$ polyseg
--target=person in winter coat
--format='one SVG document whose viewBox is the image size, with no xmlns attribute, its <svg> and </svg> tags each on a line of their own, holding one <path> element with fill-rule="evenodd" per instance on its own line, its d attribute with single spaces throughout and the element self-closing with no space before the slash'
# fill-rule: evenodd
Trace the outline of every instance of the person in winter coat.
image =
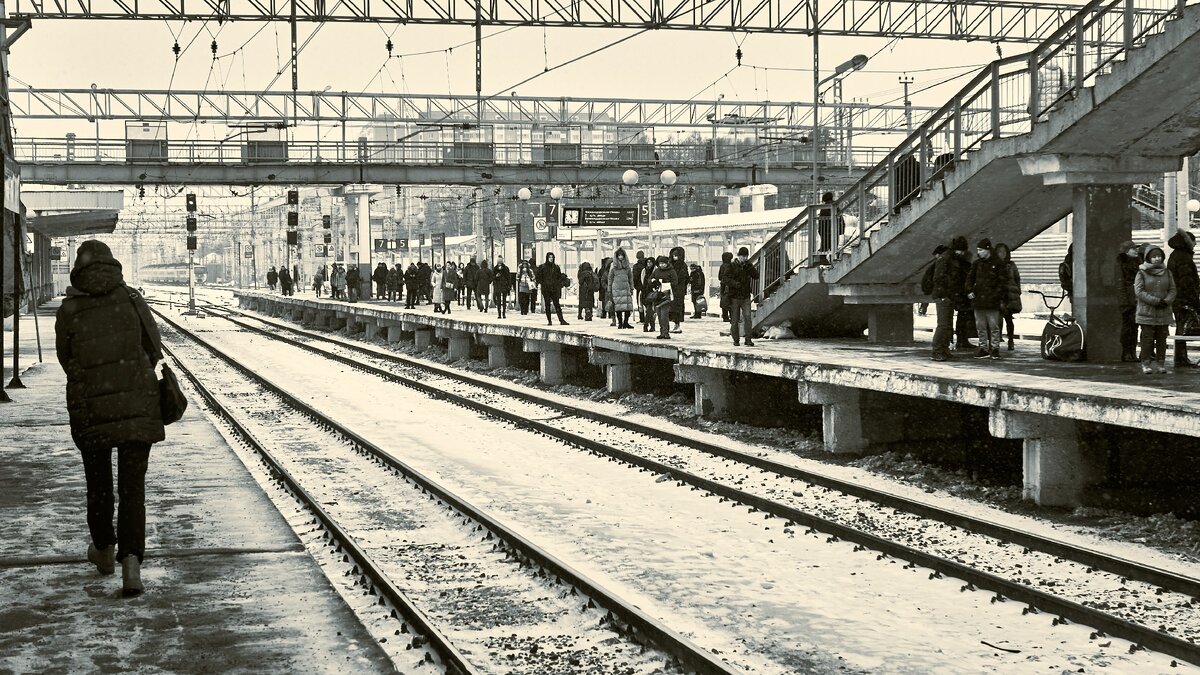
<svg viewBox="0 0 1200 675">
<path fill-rule="evenodd" d="M 672 301 L 672 289 L 676 284 L 675 273 L 667 256 L 658 256 L 655 261 L 655 267 L 650 277 L 649 284 L 651 291 L 647 294 L 648 322 L 643 328 L 644 332 L 650 332 L 654 330 L 654 325 L 656 318 L 659 326 L 659 334 L 656 339 L 671 339 L 668 330 Z"/>
<path fill-rule="evenodd" d="M 443 306 L 447 305 L 446 300 L 447 293 L 445 289 L 443 269 L 441 265 L 435 265 L 432 270 L 431 279 L 431 283 L 433 287 L 432 294 L 432 300 L 435 313 L 443 313 Z"/>
<path fill-rule="evenodd" d="M 719 290 L 719 303 L 721 311 L 721 320 L 724 322 L 730 321 L 728 289 L 728 276 L 730 272 L 734 256 L 732 252 L 727 251 L 722 254 L 722 262 L 718 272 Z"/>
<path fill-rule="evenodd" d="M 463 277 L 465 288 L 465 301 L 468 308 L 472 303 L 472 298 L 474 297 L 476 285 L 476 277 L 479 267 L 475 256 L 471 256 L 469 261 L 464 268 Z"/>
<path fill-rule="evenodd" d="M 1007 266 L 998 261 L 993 254 L 992 245 L 989 239 L 983 238 L 976 245 L 976 258 L 968 274 L 966 287 L 968 298 L 972 300 L 975 316 L 975 322 L 979 332 L 979 348 L 975 358 L 1000 359 L 1000 313 L 1006 297 L 1009 279 Z"/>
<path fill-rule="evenodd" d="M 957 277 L 961 284 L 956 289 L 952 289 L 956 303 L 955 339 L 957 350 L 973 350 L 977 347 L 969 341 L 972 337 L 978 337 L 978 330 L 975 319 L 972 301 L 969 297 L 966 288 L 966 280 L 972 264 L 969 255 L 969 248 L 966 238 L 959 236 L 952 240 L 952 250 L 961 251 L 960 255 L 953 256 L 952 261 L 959 267 Z"/>
<path fill-rule="evenodd" d="M 271 292 L 275 291 L 278 280 L 278 274 L 275 267 L 271 266 L 266 276 L 267 283 Z"/>
<path fill-rule="evenodd" d="M 644 324 L 645 320 L 643 303 L 641 297 L 644 286 L 645 272 L 649 262 L 646 258 L 644 251 L 640 250 L 636 254 L 636 260 L 633 266 L 632 271 L 635 295 L 634 296 L 639 315 L 639 322 Z"/>
<path fill-rule="evenodd" d="M 291 274 L 286 267 L 285 267 L 278 272 L 278 279 L 282 296 L 290 296 L 293 294 L 292 289 L 292 278 Z"/>
<path fill-rule="evenodd" d="M 1153 247 L 1148 250 L 1145 262 L 1141 265 L 1135 278 L 1134 287 L 1137 302 L 1136 319 L 1141 329 L 1141 359 L 1143 373 L 1148 374 L 1153 372 L 1151 365 L 1156 360 L 1159 373 L 1166 373 L 1165 360 L 1166 342 L 1172 317 L 1171 308 L 1177 297 L 1177 288 L 1170 272 L 1164 263 L 1165 256 L 1161 248 Z"/>
<path fill-rule="evenodd" d="M 945 361 L 952 357 L 950 350 L 951 340 L 954 330 L 954 314 L 959 301 L 958 295 L 965 284 L 965 279 L 961 276 L 962 268 L 958 261 L 966 257 L 966 240 L 962 237 L 956 237 L 949 247 L 944 246 L 935 263 L 930 296 L 936 304 L 937 322 L 933 338 L 932 359 L 936 361 Z"/>
<path fill-rule="evenodd" d="M 423 261 L 418 262 L 418 303 L 423 299 L 428 304 L 432 304 L 432 292 L 433 288 L 432 279 L 432 267 Z"/>
<path fill-rule="evenodd" d="M 563 278 L 561 268 L 555 263 L 555 253 L 547 253 L 545 261 L 537 270 L 537 280 L 542 294 L 548 325 L 552 325 L 551 314 L 552 308 L 556 312 L 560 325 L 570 325 L 564 319 L 560 303 Z"/>
<path fill-rule="evenodd" d="M 1122 243 L 1116 260 L 1119 273 L 1119 284 L 1118 305 L 1121 312 L 1121 328 L 1122 362 L 1138 362 L 1136 351 L 1137 347 L 1137 324 L 1136 320 L 1137 300 L 1134 288 L 1134 284 L 1139 268 L 1143 261 L 1140 248 L 1131 239 Z"/>
<path fill-rule="evenodd" d="M 387 271 L 385 278 L 385 287 L 387 291 L 387 298 L 388 302 L 396 302 L 402 296 L 403 278 L 403 272 L 398 262 L 391 269 Z"/>
<path fill-rule="evenodd" d="M 536 294 L 537 288 L 537 277 L 534 266 L 531 261 L 521 260 L 518 265 L 517 280 L 517 289 L 518 303 L 521 315 L 527 315 L 530 310 L 531 299 Z"/>
<path fill-rule="evenodd" d="M 739 248 L 737 258 L 733 260 L 727 275 L 731 336 L 736 347 L 740 343 L 739 320 L 744 333 L 746 346 L 754 346 L 752 339 L 751 306 L 753 283 L 759 276 L 758 270 L 749 261 L 749 249 L 743 246 Z"/>
<path fill-rule="evenodd" d="M 346 286 L 346 280 L 344 270 L 340 264 L 335 263 L 330 277 L 331 291 L 334 299 L 345 300 L 346 296 L 345 290 Z"/>
<path fill-rule="evenodd" d="M 492 273 L 488 268 L 487 261 L 481 261 L 478 269 L 475 274 L 475 300 L 478 311 L 485 312 L 490 308 L 490 299 L 489 292 L 492 281 Z"/>
<path fill-rule="evenodd" d="M 1018 268 L 1011 258 L 1011 251 L 1007 244 L 997 243 L 994 247 L 994 255 L 998 263 L 1005 266 L 1008 276 L 1008 281 L 1004 298 L 1001 307 L 1001 317 L 1003 322 L 1001 336 L 1002 342 L 1005 328 L 1008 336 L 1007 349 L 1012 352 L 1015 348 L 1014 337 L 1014 315 L 1021 312 L 1022 308 L 1021 297 L 1021 281 Z"/>
<path fill-rule="evenodd" d="M 418 300 L 420 281 L 420 273 L 415 263 L 410 262 L 404 274 L 405 293 L 407 297 L 405 308 L 409 309 L 414 309 Z"/>
<path fill-rule="evenodd" d="M 692 318 L 697 319 L 703 319 L 703 313 L 700 307 L 700 300 L 705 297 L 707 290 L 707 284 L 705 275 L 699 264 L 693 263 L 690 266 L 689 283 L 693 312 Z"/>
<path fill-rule="evenodd" d="M 681 247 L 673 247 L 669 253 L 670 264 L 675 276 L 675 282 L 671 289 L 672 299 L 670 318 L 673 323 L 670 333 L 681 333 L 680 325 L 684 318 L 684 300 L 687 289 L 689 277 L 689 271 L 685 259 L 685 250 Z"/>
<path fill-rule="evenodd" d="M 1073 305 L 1073 243 L 1068 246 L 1067 252 L 1063 260 L 1059 265 L 1058 270 L 1060 285 L 1064 293 Z"/>
<path fill-rule="evenodd" d="M 384 299 L 387 288 L 387 283 L 388 269 L 385 263 L 379 262 L 372 275 L 372 279 L 375 283 L 375 297 L 378 301 Z"/>
<path fill-rule="evenodd" d="M 91 537 L 87 556 L 101 574 L 114 574 L 116 563 L 121 563 L 124 595 L 138 595 L 144 590 L 139 573 L 145 549 L 145 478 L 151 446 L 165 439 L 155 365 L 160 358 L 158 329 L 143 298 L 123 284 L 122 267 L 104 243 L 90 239 L 79 246 L 66 295 L 58 311 L 55 325 L 57 357 L 66 375 L 66 398 L 72 439 L 81 452 L 87 488 L 87 521 Z M 112 472 L 112 448 L 117 448 L 119 502 L 116 533 L 113 529 L 114 494 Z"/>
<path fill-rule="evenodd" d="M 498 313 L 498 318 L 506 318 L 507 312 L 507 305 L 512 286 L 512 278 L 511 271 L 504 262 L 502 257 L 498 257 L 492 271 L 493 281 L 493 300 Z"/>
<path fill-rule="evenodd" d="M 616 325 L 616 320 L 609 305 L 607 293 L 608 285 L 608 277 L 612 261 L 610 257 L 606 257 L 601 260 L 600 268 L 598 274 L 598 292 L 600 308 L 599 316 L 601 319 L 611 317 L 610 325 Z"/>
<path fill-rule="evenodd" d="M 322 265 L 313 276 L 313 287 L 315 295 L 318 299 L 321 295 L 327 274 L 326 266 Z"/>
<path fill-rule="evenodd" d="M 608 283 L 606 294 L 616 317 L 618 329 L 633 329 L 629 322 L 634 306 L 633 296 L 634 284 L 633 272 L 626 253 L 623 249 L 618 249 L 615 254 L 609 270 Z"/>
<path fill-rule="evenodd" d="M 442 275 L 442 285 L 444 294 L 444 298 L 442 307 L 443 313 L 450 314 L 452 305 L 455 303 L 457 294 L 462 282 L 456 265 L 452 262 L 445 264 Z"/>
<path fill-rule="evenodd" d="M 361 291 L 361 280 L 358 265 L 351 265 L 347 271 L 346 275 L 346 279 L 348 298 L 351 303 L 357 302 L 360 297 Z"/>
<path fill-rule="evenodd" d="M 595 296 L 599 286 L 599 279 L 593 270 L 590 262 L 584 261 L 580 265 L 577 275 L 577 282 L 578 302 L 577 319 L 585 321 L 592 321 L 595 304 Z"/>
<path fill-rule="evenodd" d="M 1175 282 L 1177 291 L 1173 306 L 1173 312 L 1178 334 L 1183 327 L 1191 312 L 1200 310 L 1200 276 L 1193 258 L 1195 243 L 1195 236 L 1190 231 L 1178 230 L 1168 241 L 1168 245 L 1172 250 L 1167 262 L 1167 268 Z M 1177 367 L 1193 365 L 1188 357 L 1187 342 L 1176 342 L 1173 364 Z"/>
</svg>

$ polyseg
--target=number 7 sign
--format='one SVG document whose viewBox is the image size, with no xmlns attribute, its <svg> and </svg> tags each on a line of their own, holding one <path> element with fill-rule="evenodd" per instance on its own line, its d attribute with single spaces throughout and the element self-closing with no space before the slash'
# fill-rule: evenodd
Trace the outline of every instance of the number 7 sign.
<svg viewBox="0 0 1200 675">
<path fill-rule="evenodd" d="M 556 202 L 551 202 L 546 205 L 547 207 L 546 220 L 549 225 L 557 225 L 559 222 L 559 204 Z"/>
</svg>

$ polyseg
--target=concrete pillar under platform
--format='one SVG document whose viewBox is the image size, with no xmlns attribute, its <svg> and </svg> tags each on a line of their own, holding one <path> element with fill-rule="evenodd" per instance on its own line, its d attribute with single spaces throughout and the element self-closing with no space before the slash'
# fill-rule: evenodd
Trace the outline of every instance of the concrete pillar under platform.
<svg viewBox="0 0 1200 675">
<path fill-rule="evenodd" d="M 492 335 L 478 335 L 477 338 L 480 344 L 486 345 L 488 349 L 488 363 L 490 369 L 495 369 L 507 367 L 511 362 L 509 351 L 508 341 L 504 336 Z"/>
<path fill-rule="evenodd" d="M 379 330 L 379 323 L 377 319 L 371 318 L 366 318 L 362 320 L 364 327 L 364 338 L 371 341 L 377 334 Z"/>
<path fill-rule="evenodd" d="M 291 305 L 290 308 L 290 316 L 291 320 L 298 322 L 302 322 L 304 318 L 304 307 L 297 305 Z"/>
<path fill-rule="evenodd" d="M 822 431 L 825 450 L 831 453 L 860 453 L 866 446 L 863 430 L 861 403 L 862 392 L 858 388 L 802 381 L 797 381 L 799 403 L 810 405 L 822 405 Z"/>
<path fill-rule="evenodd" d="M 523 343 L 523 350 L 528 353 L 538 353 L 540 365 L 539 372 L 539 378 L 544 384 L 551 385 L 563 384 L 565 372 L 562 350 L 563 345 L 559 343 L 541 340 L 525 339 Z"/>
<path fill-rule="evenodd" d="M 730 412 L 731 371 L 703 366 L 694 366 L 675 364 L 676 382 L 695 384 L 695 411 L 699 416 L 723 418 Z"/>
<path fill-rule="evenodd" d="M 387 325 L 387 339 L 389 343 L 399 343 L 402 339 L 403 331 L 401 325 L 393 323 Z"/>
<path fill-rule="evenodd" d="M 632 355 L 626 352 L 597 349 L 593 347 L 589 349 L 589 360 L 592 364 L 601 366 L 605 369 L 607 385 L 607 391 L 611 394 L 629 393 L 632 389 Z"/>
<path fill-rule="evenodd" d="M 868 307 L 868 341 L 872 343 L 889 343 L 912 344 L 914 337 L 914 317 L 911 303 L 899 304 L 873 305 Z"/>
<path fill-rule="evenodd" d="M 315 312 L 315 316 L 314 320 L 315 324 L 318 328 L 328 328 L 334 315 L 330 311 L 317 310 Z"/>
<path fill-rule="evenodd" d="M 419 350 L 425 350 L 431 345 L 434 336 L 433 331 L 428 326 L 414 331 L 414 337 L 415 347 Z"/>
<path fill-rule="evenodd" d="M 1045 506 L 1081 506 L 1086 487 L 1103 480 L 1104 459 L 1093 457 L 1080 441 L 1076 421 L 1067 418 L 998 409 L 991 409 L 989 415 L 989 430 L 992 435 L 1000 438 L 1023 439 L 1023 498 Z"/>
<path fill-rule="evenodd" d="M 1121 325 L 1119 302 L 1121 282 L 1117 265 L 1113 262 L 1121 243 L 1132 238 L 1132 185 L 1081 185 L 1074 187 L 1073 252 L 1073 291 L 1072 306 L 1075 318 L 1084 327 L 1087 360 L 1093 362 L 1118 362 L 1121 356 L 1120 331 L 1113 328 Z"/>
<path fill-rule="evenodd" d="M 471 333 L 464 331 L 440 327 L 435 330 L 435 334 L 438 339 L 447 339 L 448 349 L 448 357 L 453 361 L 466 359 L 470 358 Z"/>
<path fill-rule="evenodd" d="M 309 325 L 315 322 L 316 318 L 316 312 L 311 309 L 305 309 L 302 313 L 302 321 L 305 325 Z"/>
</svg>

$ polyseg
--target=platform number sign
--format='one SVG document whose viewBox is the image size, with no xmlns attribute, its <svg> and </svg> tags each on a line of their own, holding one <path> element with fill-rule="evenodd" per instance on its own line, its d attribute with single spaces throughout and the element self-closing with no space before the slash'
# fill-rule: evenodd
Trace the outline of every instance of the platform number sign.
<svg viewBox="0 0 1200 675">
<path fill-rule="evenodd" d="M 648 227 L 650 224 L 650 206 L 649 202 L 641 202 L 638 207 L 638 227 Z"/>
<path fill-rule="evenodd" d="M 559 204 L 556 202 L 551 202 L 546 205 L 546 219 L 548 224 L 554 226 L 558 225 L 559 221 Z"/>
</svg>

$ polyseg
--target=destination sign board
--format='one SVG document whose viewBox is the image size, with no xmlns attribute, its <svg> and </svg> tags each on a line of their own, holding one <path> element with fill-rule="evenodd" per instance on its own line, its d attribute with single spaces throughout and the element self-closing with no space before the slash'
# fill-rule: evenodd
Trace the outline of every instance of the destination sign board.
<svg viewBox="0 0 1200 675">
<path fill-rule="evenodd" d="M 609 228 L 632 227 L 638 227 L 638 207 L 565 207 L 562 211 L 562 226 L 567 227 L 605 227 Z"/>
</svg>

